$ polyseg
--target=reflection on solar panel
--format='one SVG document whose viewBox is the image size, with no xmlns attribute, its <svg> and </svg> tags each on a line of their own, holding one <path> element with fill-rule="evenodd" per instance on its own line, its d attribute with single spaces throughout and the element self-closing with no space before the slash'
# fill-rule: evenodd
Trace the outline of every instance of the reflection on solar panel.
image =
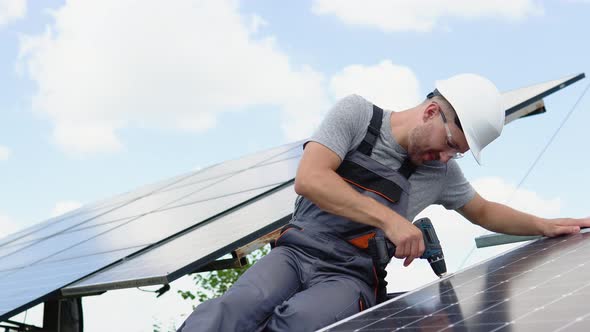
<svg viewBox="0 0 590 332">
<path fill-rule="evenodd" d="M 590 233 L 582 233 L 574 236 L 540 240 L 521 247 L 420 289 L 384 303 L 325 329 L 325 331 L 472 331 L 590 331 L 590 309 L 587 304 L 590 292 Z"/>
<path fill-rule="evenodd" d="M 298 161 L 296 150 L 301 150 L 301 142 L 296 142 L 216 165 L 199 171 L 183 175 L 93 204 L 26 229 L 1 240 L 0 245 L 0 322 L 47 299 L 59 296 L 61 288 L 108 266 L 136 252 L 160 242 L 165 242 L 202 223 L 222 215 L 227 211 L 243 206 L 293 179 Z M 269 224 L 277 220 L 263 220 Z"/>
</svg>

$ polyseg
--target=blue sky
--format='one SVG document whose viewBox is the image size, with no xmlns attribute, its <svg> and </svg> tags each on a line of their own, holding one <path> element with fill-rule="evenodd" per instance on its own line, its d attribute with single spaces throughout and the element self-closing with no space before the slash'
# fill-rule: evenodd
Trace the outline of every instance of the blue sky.
<svg viewBox="0 0 590 332">
<path fill-rule="evenodd" d="M 384 107 L 398 109 L 411 106 L 433 88 L 433 82 L 461 72 L 475 72 L 491 79 L 504 91 L 590 70 L 588 42 L 590 1 L 545 1 L 523 0 L 501 1 L 289 1 L 177 1 L 165 3 L 148 1 L 48 1 L 0 0 L 0 133 L 0 229 L 14 231 L 71 208 L 185 172 L 308 136 L 329 107 L 339 98 L 351 93 L 360 94 Z M 544 216 L 587 216 L 586 190 L 590 185 L 587 125 L 590 121 L 590 95 L 584 98 L 522 186 L 515 188 L 590 81 L 585 79 L 545 99 L 547 114 L 510 123 L 500 139 L 483 151 L 484 167 L 478 166 L 470 155 L 460 161 L 463 171 L 483 195 Z M 470 248 L 476 230 L 464 228 L 465 222 L 453 214 L 433 209 L 428 214 L 451 224 L 446 241 L 454 240 L 458 229 L 465 233 L 462 252 Z M 456 255 L 452 264 L 457 269 L 466 255 Z"/>
</svg>

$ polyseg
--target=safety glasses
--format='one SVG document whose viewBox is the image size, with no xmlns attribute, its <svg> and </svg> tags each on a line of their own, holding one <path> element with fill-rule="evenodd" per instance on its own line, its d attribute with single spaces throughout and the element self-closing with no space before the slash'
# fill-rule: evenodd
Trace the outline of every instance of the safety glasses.
<svg viewBox="0 0 590 332">
<path fill-rule="evenodd" d="M 447 146 L 452 150 L 447 152 L 449 156 L 453 159 L 457 159 L 461 158 L 465 155 L 464 154 L 460 152 L 460 148 L 459 147 L 453 140 L 452 135 L 445 116 L 439 106 L 439 112 L 443 121 L 444 126 L 446 130 L 447 138 Z"/>
</svg>

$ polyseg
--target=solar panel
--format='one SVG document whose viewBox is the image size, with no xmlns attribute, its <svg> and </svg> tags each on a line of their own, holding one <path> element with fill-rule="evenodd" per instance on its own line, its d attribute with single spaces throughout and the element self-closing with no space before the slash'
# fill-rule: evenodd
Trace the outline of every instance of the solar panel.
<svg viewBox="0 0 590 332">
<path fill-rule="evenodd" d="M 213 183 L 215 178 L 231 175 L 268 161 L 268 160 L 296 150 L 300 150 L 300 142 L 294 142 L 240 158 L 211 166 L 201 170 L 185 174 L 142 187 L 136 190 L 94 203 L 43 222 L 12 234 L 0 239 L 0 248 L 6 245 L 39 240 L 88 221 L 94 217 L 106 212 L 131 204 L 139 200 L 147 201 L 149 197 L 158 192 L 184 186 L 187 182 L 196 183 L 208 180 Z M 144 210 L 140 210 L 135 216 L 162 207 L 157 205 L 147 205 Z"/>
<path fill-rule="evenodd" d="M 57 294 L 59 289 L 73 282 L 146 247 L 182 231 L 259 195 L 294 177 L 295 162 L 280 155 L 291 153 L 291 149 L 300 149 L 300 141 L 210 167 L 164 181 L 90 205 L 11 235 L 0 242 L 0 321 Z M 269 164 L 270 160 L 276 157 L 280 161 Z"/>
<path fill-rule="evenodd" d="M 470 331 L 590 331 L 590 308 L 586 305 L 590 290 L 590 233 L 582 233 L 573 236 L 538 240 L 497 257 L 384 303 L 326 328 L 322 331 Z"/>
<path fill-rule="evenodd" d="M 6 272 L 0 276 L 0 321 L 4 320 L 24 310 L 53 296 L 57 295 L 56 291 L 75 280 L 79 279 L 90 273 L 111 263 L 118 257 L 130 254 L 134 250 L 124 250 L 121 252 L 112 252 L 100 254 L 93 257 L 83 257 L 62 262 L 38 264 L 21 269 L 14 270 Z"/>
<path fill-rule="evenodd" d="M 270 189 L 272 189 L 268 187 L 210 200 L 148 214 L 123 224 L 63 252 L 52 256 L 49 260 L 53 261 L 68 258 L 130 247 L 144 247 L 171 236 L 208 218 L 224 211 Z"/>
<path fill-rule="evenodd" d="M 55 254 L 73 247 L 77 244 L 104 232 L 116 226 L 129 221 L 129 219 L 124 219 L 115 223 L 98 226 L 72 232 L 66 232 L 58 234 L 48 238 L 43 241 L 39 241 L 22 248 L 2 258 L 1 261 L 0 270 L 6 270 L 24 267 L 42 260 Z"/>
<path fill-rule="evenodd" d="M 292 183 L 244 207 L 202 225 L 183 235 L 166 242 L 146 252 L 131 258 L 63 289 L 62 294 L 67 295 L 80 294 L 118 288 L 131 287 L 153 284 L 166 284 L 225 254 L 269 232 L 286 223 L 290 217 L 296 195 Z"/>
<path fill-rule="evenodd" d="M 502 93 L 502 99 L 504 107 L 506 110 L 506 123 L 530 114 L 534 114 L 538 112 L 545 112 L 543 98 L 551 94 L 584 78 L 585 74 L 581 74 L 575 75 L 530 86 L 524 88 L 516 89 Z"/>
</svg>

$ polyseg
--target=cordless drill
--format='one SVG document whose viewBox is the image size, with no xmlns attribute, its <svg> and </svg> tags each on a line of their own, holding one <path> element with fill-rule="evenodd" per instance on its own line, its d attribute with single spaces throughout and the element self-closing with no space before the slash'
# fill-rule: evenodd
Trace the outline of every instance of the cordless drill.
<svg viewBox="0 0 590 332">
<path fill-rule="evenodd" d="M 425 245 L 425 250 L 420 258 L 427 259 L 436 275 L 443 278 L 447 271 L 442 248 L 433 226 L 429 218 L 422 218 L 412 223 L 422 231 Z M 386 266 L 395 253 L 396 247 L 391 241 L 384 237 L 376 237 L 370 240 L 375 242 L 369 246 L 374 251 L 374 255 L 377 257 L 379 266 Z"/>
</svg>

